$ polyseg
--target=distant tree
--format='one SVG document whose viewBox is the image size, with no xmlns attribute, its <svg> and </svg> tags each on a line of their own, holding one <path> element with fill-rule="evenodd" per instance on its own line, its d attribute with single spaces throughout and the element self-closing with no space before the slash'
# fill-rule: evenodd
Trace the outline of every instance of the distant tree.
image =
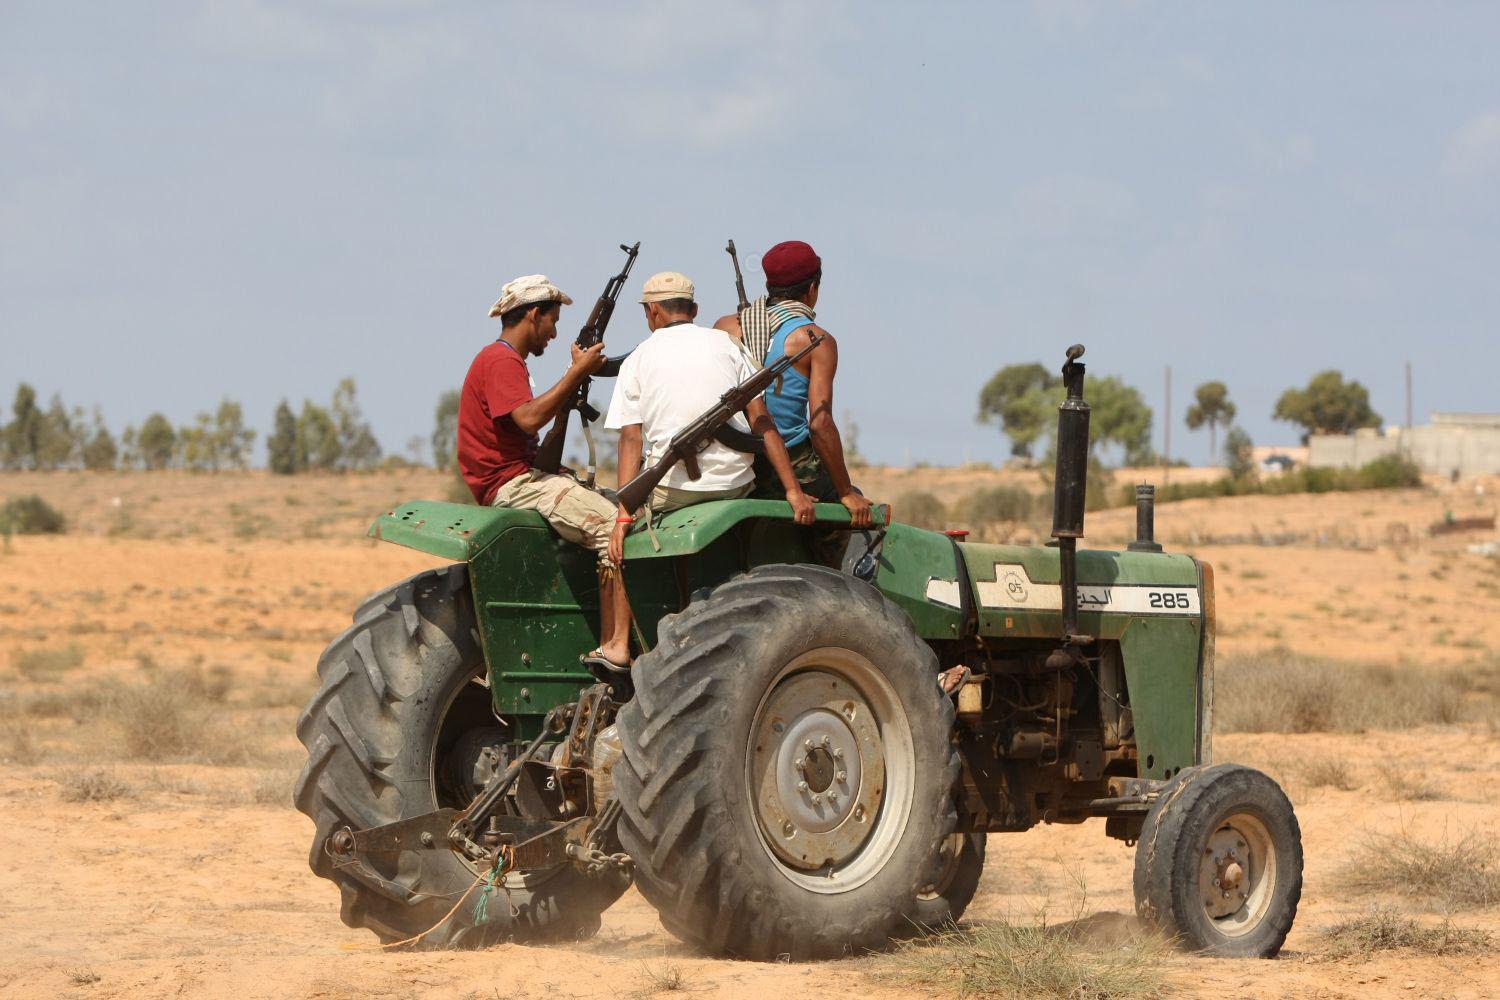
<svg viewBox="0 0 1500 1000">
<path fill-rule="evenodd" d="M 309 470 L 331 471 L 339 467 L 340 447 L 336 425 L 326 409 L 318 406 L 306 399 L 297 419 L 297 433 L 296 466 L 299 471 Z"/>
<path fill-rule="evenodd" d="M 1185 423 L 1190 430 L 1196 430 L 1207 425 L 1210 435 L 1210 455 L 1217 454 L 1216 432 L 1220 425 L 1230 425 L 1236 414 L 1236 406 L 1229 400 L 1226 385 L 1220 381 L 1210 381 L 1199 385 L 1195 391 L 1196 401 L 1188 407 L 1185 416 Z"/>
<path fill-rule="evenodd" d="M 116 442 L 104 422 L 100 410 L 96 407 L 93 412 L 91 429 L 82 447 L 82 460 L 84 468 L 93 471 L 108 471 L 116 468 L 119 452 Z"/>
<path fill-rule="evenodd" d="M 1153 453 L 1150 444 L 1152 413 L 1138 390 L 1113 375 L 1087 380 L 1084 394 L 1091 407 L 1090 436 L 1092 445 L 1117 445 L 1122 449 L 1124 465 L 1149 464 Z"/>
<path fill-rule="evenodd" d="M 979 397 L 978 421 L 997 423 L 1010 442 L 1012 455 L 1030 460 L 1035 445 L 1052 427 L 1061 379 L 1039 363 L 1030 363 L 1004 366 L 982 388 Z"/>
<path fill-rule="evenodd" d="M 213 470 L 217 468 L 213 444 L 213 419 L 207 412 L 199 412 L 193 424 L 184 424 L 177 429 L 177 450 L 179 463 L 183 469 L 197 472 Z"/>
<path fill-rule="evenodd" d="M 298 422 L 287 402 L 284 398 L 275 409 L 273 432 L 267 437 L 268 463 L 270 471 L 276 474 L 289 475 L 299 471 L 298 450 Z"/>
<path fill-rule="evenodd" d="M 1237 426 L 1232 426 L 1226 434 L 1224 449 L 1224 460 L 1231 476 L 1236 479 L 1244 479 L 1253 474 L 1255 468 L 1253 457 L 1253 443 L 1247 432 Z"/>
<path fill-rule="evenodd" d="M 244 427 L 242 407 L 238 402 L 225 398 L 220 403 L 214 416 L 212 439 L 215 468 L 245 469 L 256 434 L 255 430 Z"/>
<path fill-rule="evenodd" d="M 177 435 L 171 424 L 161 412 L 153 412 L 143 423 L 135 439 L 135 446 L 138 450 L 140 463 L 146 470 L 159 470 L 171 467 L 177 452 Z"/>
<path fill-rule="evenodd" d="M 381 456 L 381 449 L 369 424 L 364 420 L 356 399 L 356 386 L 353 378 L 346 378 L 340 381 L 332 399 L 331 412 L 336 429 L 340 455 L 339 468 L 350 471 L 368 470 L 375 467 Z"/>
<path fill-rule="evenodd" d="M 1327 370 L 1314 375 L 1305 389 L 1287 389 L 1278 400 L 1273 413 L 1274 419 L 1299 425 L 1304 428 L 1303 443 L 1313 434 L 1348 434 L 1358 429 L 1379 426 L 1382 418 L 1370 407 L 1368 391 L 1361 383 L 1353 380 L 1345 381 L 1341 373 L 1335 370 Z"/>
<path fill-rule="evenodd" d="M 35 389 L 25 383 L 19 383 L 12 403 L 12 420 L 5 425 L 0 436 L 0 456 L 6 469 L 37 469 L 37 458 L 43 431 L 43 413 L 37 405 Z"/>
<path fill-rule="evenodd" d="M 121 433 L 121 451 L 119 461 L 119 467 L 123 469 L 135 469 L 141 466 L 141 457 L 138 442 L 138 433 L 135 427 L 128 424 Z"/>
<path fill-rule="evenodd" d="M 36 448 L 34 469 L 60 469 L 73 465 L 81 450 L 78 433 L 75 429 L 75 417 L 82 418 L 81 412 L 70 414 L 58 394 L 54 394 L 46 410 L 41 415 Z"/>
<path fill-rule="evenodd" d="M 435 409 L 435 424 L 431 439 L 434 467 L 440 470 L 452 467 L 456 461 L 456 443 L 458 414 L 461 395 L 458 389 L 444 391 L 440 396 Z"/>
</svg>

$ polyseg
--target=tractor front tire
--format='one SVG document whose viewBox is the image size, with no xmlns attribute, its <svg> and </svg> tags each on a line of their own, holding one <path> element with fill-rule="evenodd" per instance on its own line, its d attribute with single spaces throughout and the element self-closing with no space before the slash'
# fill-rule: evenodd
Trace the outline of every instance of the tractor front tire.
<svg viewBox="0 0 1500 1000">
<path fill-rule="evenodd" d="M 460 564 L 421 573 L 368 598 L 356 613 L 353 625 L 332 642 L 318 662 L 321 687 L 298 720 L 297 733 L 309 756 L 293 791 L 296 806 L 317 825 L 310 856 L 312 872 L 335 883 L 342 893 L 342 918 L 349 927 L 368 928 L 387 944 L 423 935 L 413 948 L 481 947 L 502 940 L 571 939 L 593 935 L 600 925 L 600 914 L 626 889 L 629 880 L 614 874 L 591 878 L 569 864 L 541 872 L 511 873 L 506 890 L 479 907 L 480 890 L 459 901 L 481 874 L 450 850 L 429 850 L 365 858 L 359 864 L 337 863 L 326 848 L 330 836 L 347 827 L 355 831 L 421 816 L 438 808 L 467 806 L 466 792 L 453 790 L 451 755 L 476 742 L 464 735 L 494 726 L 476 629 L 466 565 Z"/>
<path fill-rule="evenodd" d="M 1188 768 L 1164 788 L 1146 817 L 1137 846 L 1134 885 L 1137 913 L 1144 921 L 1176 939 L 1183 947 L 1217 957 L 1272 957 L 1278 953 L 1294 921 L 1302 887 L 1303 859 L 1300 831 L 1291 803 L 1277 783 L 1262 772 L 1241 765 L 1222 764 Z"/>
<path fill-rule="evenodd" d="M 635 697 L 619 714 L 624 759 L 615 770 L 615 789 L 623 808 L 618 837 L 636 864 L 636 884 L 672 934 L 709 951 L 758 960 L 828 958 L 876 949 L 921 930 L 936 907 L 951 915 L 952 904 L 921 898 L 940 878 L 940 850 L 957 822 L 952 795 L 960 763 L 951 739 L 953 705 L 937 688 L 937 659 L 903 612 L 867 583 L 822 567 L 771 564 L 734 578 L 659 625 L 657 646 L 634 665 Z"/>
</svg>

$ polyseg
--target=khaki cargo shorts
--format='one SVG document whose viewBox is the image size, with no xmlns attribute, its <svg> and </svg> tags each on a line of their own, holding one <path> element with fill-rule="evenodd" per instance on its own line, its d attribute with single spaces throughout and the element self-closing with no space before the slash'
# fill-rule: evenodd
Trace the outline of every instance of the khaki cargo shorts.
<svg viewBox="0 0 1500 1000">
<path fill-rule="evenodd" d="M 607 550 L 617 514 L 617 507 L 598 493 L 588 489 L 570 477 L 531 470 L 505 483 L 498 491 L 490 506 L 537 510 L 563 539 L 597 551 L 601 563 L 608 564 Z"/>
</svg>

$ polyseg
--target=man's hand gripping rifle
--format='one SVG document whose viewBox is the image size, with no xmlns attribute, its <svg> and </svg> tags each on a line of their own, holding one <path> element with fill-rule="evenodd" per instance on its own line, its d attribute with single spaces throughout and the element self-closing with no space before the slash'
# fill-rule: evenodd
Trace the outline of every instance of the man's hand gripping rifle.
<svg viewBox="0 0 1500 1000">
<path fill-rule="evenodd" d="M 691 479 L 696 480 L 701 474 L 697 456 L 716 439 L 716 433 L 794 365 L 818 346 L 823 339 L 821 334 L 812 334 L 806 347 L 793 354 L 784 356 L 774 363 L 763 368 L 726 392 L 716 404 L 676 434 L 669 442 L 666 454 L 620 489 L 617 494 L 620 505 L 627 511 L 634 512 L 643 506 L 653 491 L 679 461 L 684 464 Z"/>
<path fill-rule="evenodd" d="M 547 434 L 540 443 L 533 465 L 544 472 L 557 473 L 562 469 L 562 455 L 566 440 L 570 414 L 575 410 L 579 413 L 588 450 L 587 485 L 593 486 L 596 475 L 596 451 L 590 426 L 601 416 L 589 401 L 592 376 L 583 379 L 558 414 Z M 577 346 L 586 350 L 602 341 L 621 290 L 638 254 L 640 243 L 636 242 L 633 246 L 619 245 L 627 257 L 621 272 L 610 278 L 576 339 Z M 607 359 L 596 375 L 607 378 L 616 376 L 626 355 Z"/>
</svg>

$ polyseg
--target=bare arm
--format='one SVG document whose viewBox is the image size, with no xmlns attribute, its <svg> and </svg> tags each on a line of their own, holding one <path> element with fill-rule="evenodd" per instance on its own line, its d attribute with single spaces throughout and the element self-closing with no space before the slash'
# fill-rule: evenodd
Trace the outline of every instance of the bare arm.
<svg viewBox="0 0 1500 1000">
<path fill-rule="evenodd" d="M 867 527 L 870 523 L 870 503 L 854 489 L 848 472 L 839 431 L 833 417 L 833 385 L 838 363 L 837 344 L 833 336 L 822 330 L 824 340 L 810 355 L 809 389 L 809 424 L 813 446 L 828 472 L 841 502 L 849 509 L 854 527 Z"/>
<path fill-rule="evenodd" d="M 618 485 L 622 486 L 640 474 L 642 468 L 643 450 L 642 425 L 637 423 L 625 425 L 620 431 L 618 461 Z"/>
<path fill-rule="evenodd" d="M 524 434 L 534 434 L 554 419 L 570 395 L 583 379 L 599 369 L 605 361 L 603 342 L 585 350 L 572 345 L 572 362 L 557 383 L 540 395 L 512 410 L 508 416 Z"/>
<path fill-rule="evenodd" d="M 800 524 L 810 524 L 815 519 L 812 502 L 803 491 L 795 475 L 786 447 L 762 398 L 758 397 L 746 407 L 745 413 L 753 432 L 762 437 L 768 459 L 775 470 L 793 510 L 795 521 Z"/>
<path fill-rule="evenodd" d="M 618 461 L 617 486 L 622 486 L 641 473 L 643 453 L 642 425 L 638 423 L 623 426 L 620 431 Z M 617 518 L 612 534 L 608 551 L 611 560 L 617 565 L 622 564 L 624 540 L 634 513 L 617 504 Z"/>
</svg>

